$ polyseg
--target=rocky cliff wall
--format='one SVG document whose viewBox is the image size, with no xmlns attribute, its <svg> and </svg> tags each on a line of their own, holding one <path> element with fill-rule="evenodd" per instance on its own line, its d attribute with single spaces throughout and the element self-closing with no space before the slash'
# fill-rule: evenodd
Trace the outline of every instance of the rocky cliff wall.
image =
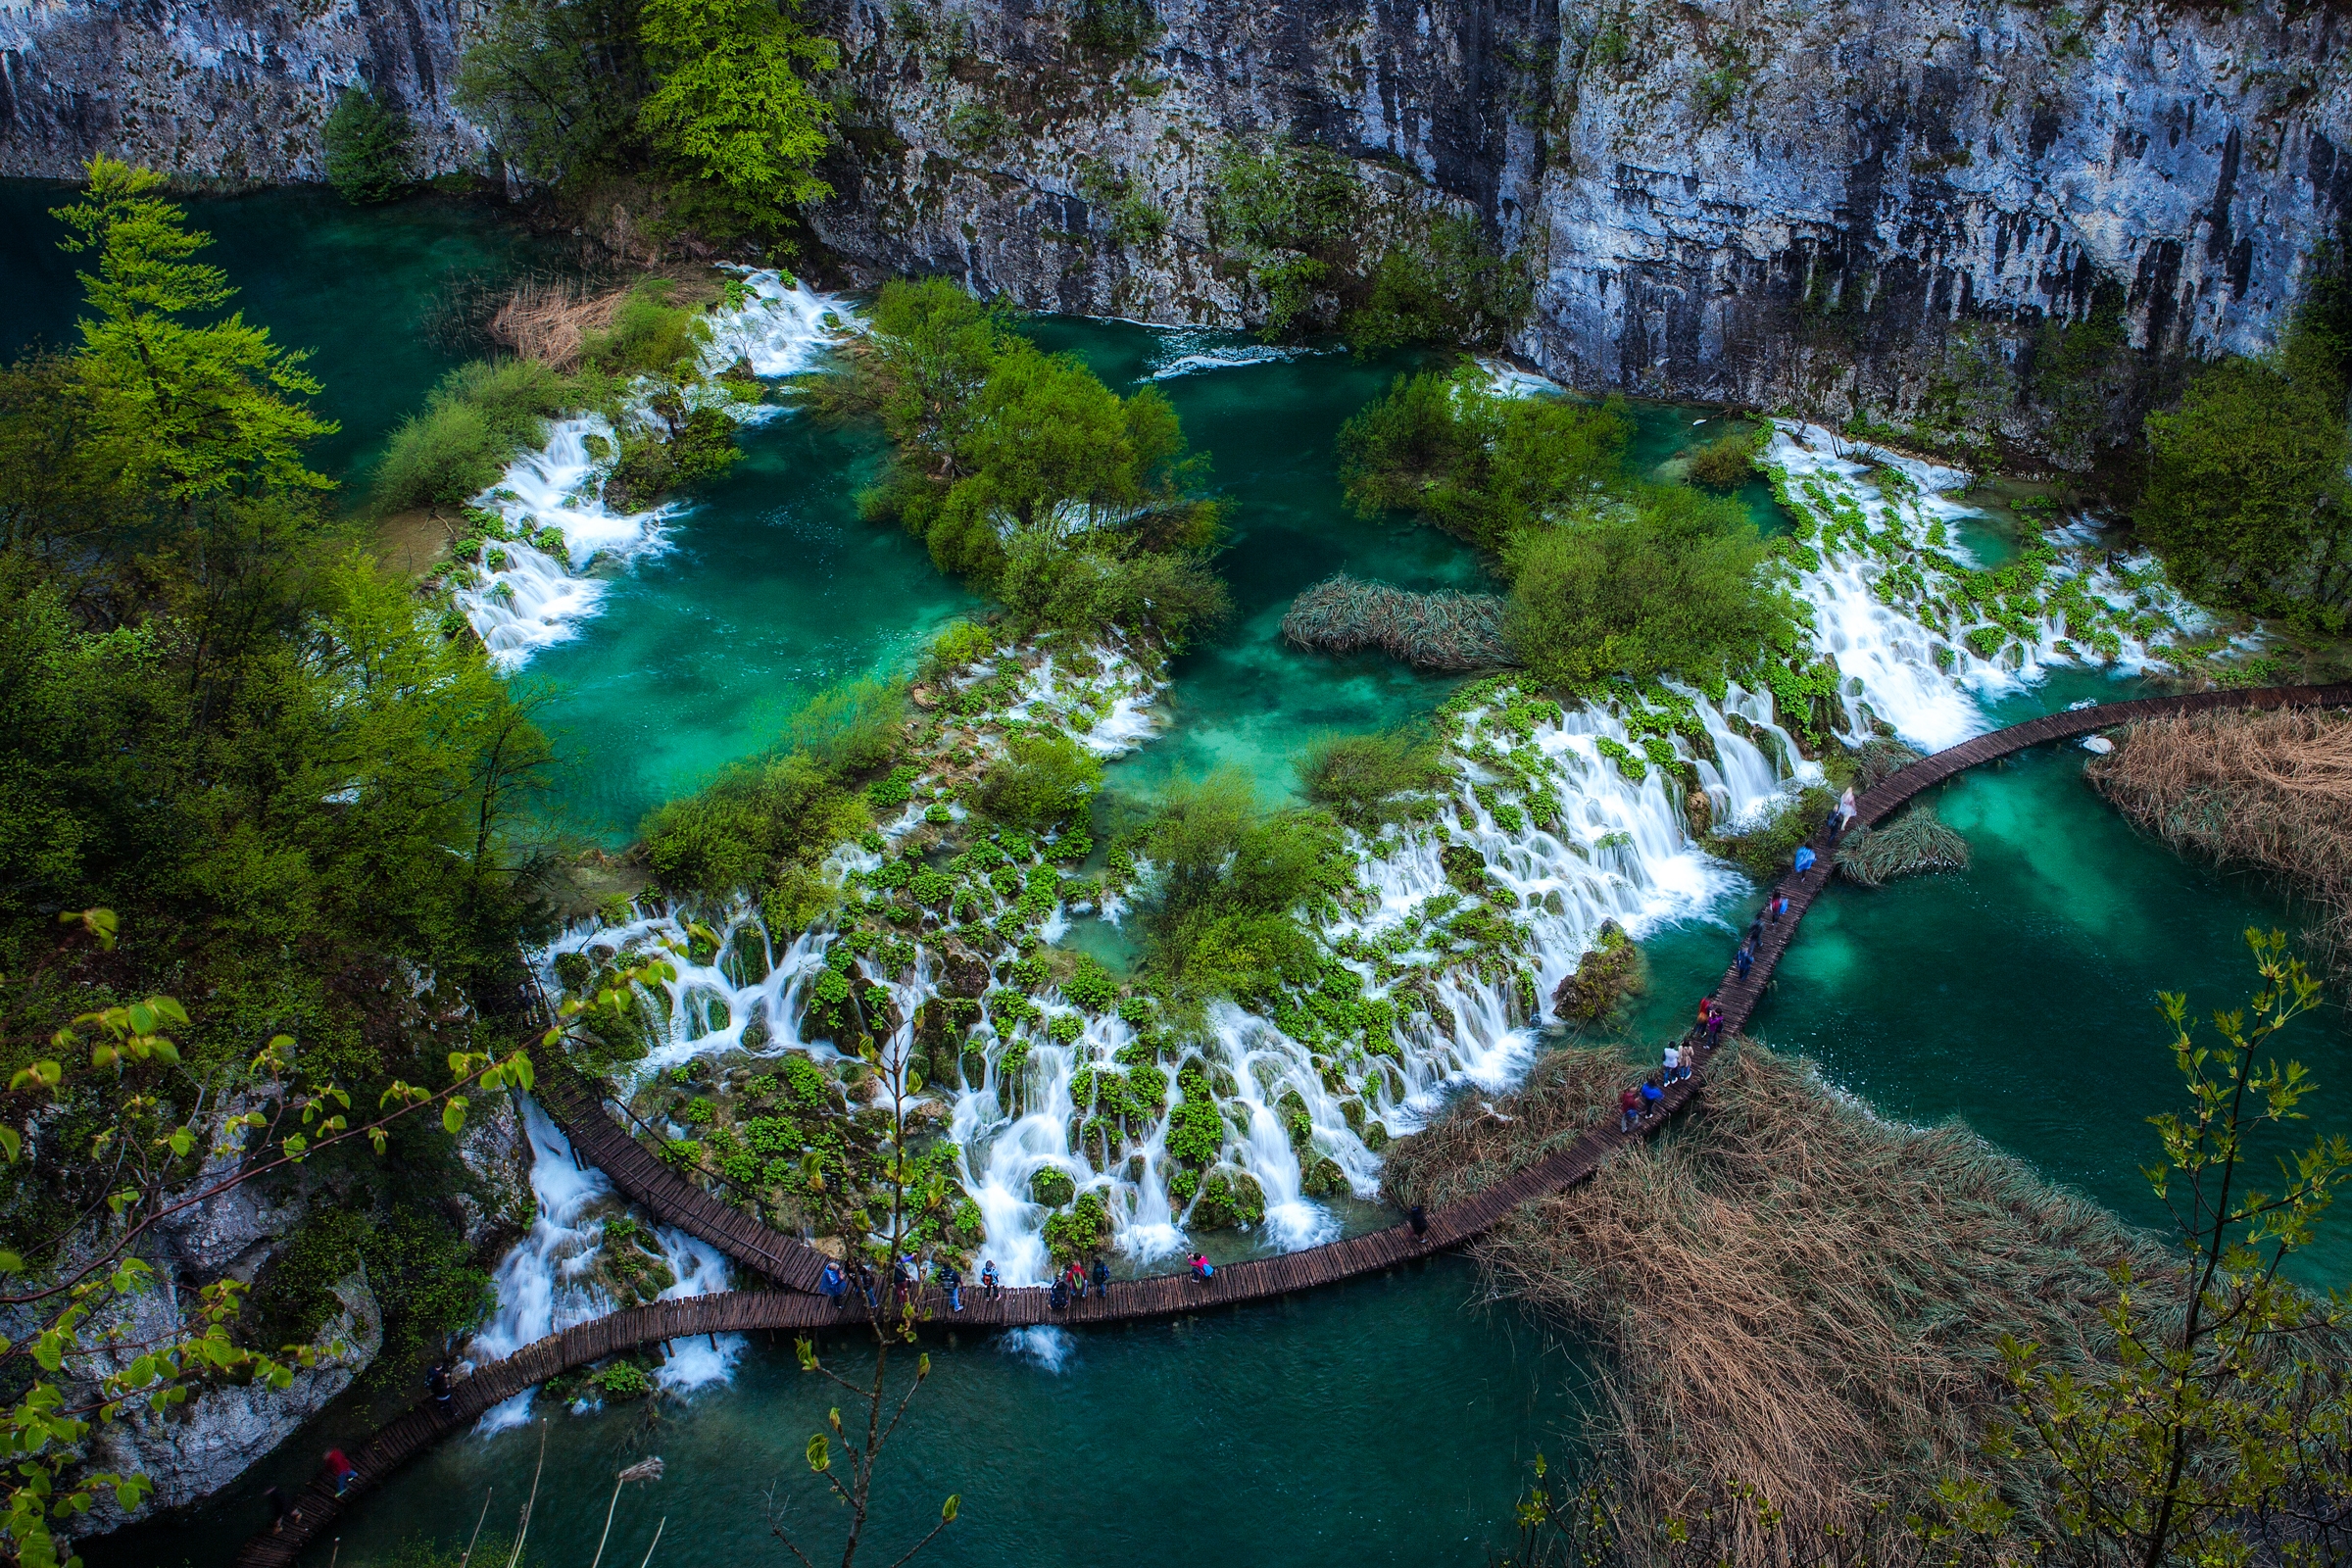
<svg viewBox="0 0 2352 1568">
<path fill-rule="evenodd" d="M 942 270 L 1034 306 L 1232 326 L 1263 318 L 1264 292 L 1210 220 L 1228 141 L 1311 140 L 1350 161 L 1366 259 L 1415 212 L 1472 212 L 1530 265 L 1537 308 L 1512 346 L 1558 377 L 1582 386 L 1844 412 L 1915 413 L 1956 322 L 1987 321 L 2002 359 L 2028 370 L 2037 325 L 2120 304 L 2134 346 L 2176 354 L 2254 350 L 2271 341 L 2314 246 L 2352 212 L 2352 80 L 2342 1 L 2251 0 L 2244 8 L 1912 0 L 809 0 L 810 20 L 845 44 L 836 198 L 813 214 L 817 230 L 858 277 Z M 432 170 L 479 166 L 485 149 L 448 103 L 449 79 L 478 0 L 149 0 L 129 5 L 0 0 L 0 173 L 62 173 L 102 146 L 189 176 L 271 180 L 318 177 L 317 126 L 342 85 L 362 78 L 408 103 Z M 1119 205 L 1165 214 L 1165 227 L 1120 220 Z"/>
<path fill-rule="evenodd" d="M 320 127 L 344 89 L 360 84 L 404 103 L 413 117 L 423 174 L 484 167 L 484 138 L 449 103 L 449 88 L 477 5 L 468 0 L 0 0 L 0 175 L 71 177 L 93 152 L 104 151 L 185 179 L 240 185 L 321 181 Z"/>
</svg>

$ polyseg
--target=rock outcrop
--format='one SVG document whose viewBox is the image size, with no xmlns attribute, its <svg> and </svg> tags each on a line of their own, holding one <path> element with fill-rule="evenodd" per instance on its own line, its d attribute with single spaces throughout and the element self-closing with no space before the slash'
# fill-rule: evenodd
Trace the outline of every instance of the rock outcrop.
<svg viewBox="0 0 2352 1568">
<path fill-rule="evenodd" d="M 92 153 L 103 151 L 189 181 L 234 186 L 323 180 L 320 127 L 345 89 L 359 85 L 405 106 L 412 118 L 420 174 L 485 168 L 485 139 L 449 102 L 450 89 L 477 4 L 465 0 L 0 0 L 0 175 L 71 177 Z"/>
<path fill-rule="evenodd" d="M 1289 138 L 1333 150 L 1350 172 L 1359 276 L 1412 213 L 1473 214 L 1533 274 L 1536 307 L 1511 347 L 1564 382 L 1660 395 L 1909 417 L 1959 357 L 1993 355 L 2028 385 L 2042 323 L 2120 318 L 2133 346 L 2177 355 L 2254 351 L 2271 342 L 2315 248 L 2352 215 L 2352 82 L 2342 3 L 2123 6 L 1909 0 L 1578 0 L 1523 7 L 1453 0 L 1301 0 L 1272 9 L 1229 0 L 813 1 L 808 20 L 844 44 L 835 197 L 811 215 L 819 234 L 858 278 L 941 270 L 1043 308 L 1243 327 L 1267 315 L 1262 257 L 1244 257 L 1210 220 L 1226 146 Z M 19 0 L 0 6 L 0 173 L 58 175 L 100 147 L 195 178 L 317 179 L 318 124 L 342 86 L 364 80 L 409 107 L 429 171 L 498 165 L 448 96 L 477 0 L 152 0 L 132 6 Z M 2110 368 L 2089 367 L 2091 414 L 2115 421 Z"/>
</svg>

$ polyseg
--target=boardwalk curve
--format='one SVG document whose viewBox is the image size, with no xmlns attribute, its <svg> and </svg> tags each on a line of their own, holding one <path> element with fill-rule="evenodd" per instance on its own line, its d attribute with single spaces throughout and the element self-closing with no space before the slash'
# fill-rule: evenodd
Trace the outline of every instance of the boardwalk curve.
<svg viewBox="0 0 2352 1568">
<path fill-rule="evenodd" d="M 786 1288 L 735 1291 L 649 1303 L 571 1327 L 481 1368 L 457 1386 L 446 1408 L 424 1399 L 379 1430 L 353 1457 L 360 1473 L 341 1499 L 322 1479 L 303 1490 L 282 1529 L 251 1538 L 237 1557 L 238 1568 L 286 1568 L 330 1526 L 343 1503 L 375 1488 L 422 1449 L 470 1425 L 493 1406 L 566 1370 L 646 1345 L 719 1333 L 823 1330 L 864 1322 L 864 1306 L 841 1310 L 814 1291 L 822 1253 L 726 1204 L 662 1163 L 614 1121 L 591 1088 L 570 1074 L 551 1071 L 540 1078 L 539 1099 L 583 1160 L 601 1167 L 623 1195 Z M 1424 1235 L 1404 1224 L 1292 1253 L 1226 1265 L 1206 1287 L 1180 1273 L 1114 1282 L 1110 1294 L 1054 1311 L 1044 1288 L 1007 1289 L 992 1301 L 967 1289 L 963 1312 L 952 1313 L 940 1293 L 926 1289 L 916 1303 L 924 1320 L 951 1327 L 999 1328 L 1099 1324 L 1173 1316 L 1259 1300 L 1377 1273 L 1472 1241 L 1523 1201 L 1584 1182 L 1619 1148 L 1653 1135 L 1699 1092 L 1701 1080 L 1672 1085 L 1660 1109 L 1630 1134 L 1608 1123 L 1473 1196 L 1428 1214 Z M 2334 685 L 2223 691 L 2135 700 L 2051 714 L 1973 738 L 1899 770 L 1856 800 L 1861 820 L 1875 827 L 1917 795 L 1972 767 L 2044 744 L 2150 718 L 2230 709 L 2352 708 L 2352 682 Z M 1786 920 L 1768 926 L 1748 976 L 1728 969 L 1715 993 L 1731 1035 L 1742 1031 L 1806 910 L 1833 875 L 1828 844 L 1816 837 L 1816 866 L 1780 884 L 1790 903 Z"/>
</svg>

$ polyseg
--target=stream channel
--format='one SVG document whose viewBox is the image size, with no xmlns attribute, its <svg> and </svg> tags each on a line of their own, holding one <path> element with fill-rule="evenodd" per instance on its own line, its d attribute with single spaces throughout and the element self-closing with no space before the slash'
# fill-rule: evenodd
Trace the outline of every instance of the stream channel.
<svg viewBox="0 0 2352 1568">
<path fill-rule="evenodd" d="M 894 1558 L 956 1491 L 963 1514 L 921 1560 L 948 1564 L 1216 1561 L 1477 1563 L 1505 1543 L 1509 1505 L 1536 1451 L 1571 1451 L 1583 1373 L 1577 1348 L 1508 1310 L 1479 1306 L 1473 1268 L 1449 1259 L 1257 1308 L 1071 1336 L 938 1335 L 935 1369 L 885 1462 L 876 1543 Z M 1772 1046 L 1812 1054 L 1833 1083 L 1891 1118 L 1954 1117 L 2136 1222 L 2162 1219 L 2138 1170 L 2153 1152 L 2145 1116 L 2179 1100 L 2155 993 L 2185 989 L 2202 1011 L 2245 997 L 2244 928 L 2293 923 L 2293 910 L 2260 882 L 2185 861 L 2126 826 L 2081 779 L 2082 751 L 2046 749 L 1956 780 L 1934 803 L 1972 845 L 1971 868 L 1866 891 L 1841 884 L 1817 903 L 1753 1029 Z M 514 667 L 552 695 L 548 723 L 570 765 L 563 807 L 582 833 L 617 845 L 645 810 L 767 744 L 808 695 L 843 677 L 899 671 L 928 633 L 974 603 L 902 534 L 859 522 L 853 499 L 883 457 L 878 436 L 817 428 L 787 416 L 746 428 L 744 462 L 671 516 L 576 621 Z M 1049 318 L 1030 324 L 1041 343 L 1080 354 L 1117 390 L 1156 377 L 1234 507 L 1222 569 L 1238 609 L 1225 630 L 1173 664 L 1158 736 L 1111 766 L 1108 789 L 1145 797 L 1170 777 L 1235 763 L 1277 802 L 1305 741 L 1424 716 L 1455 685 L 1371 656 L 1339 660 L 1284 648 L 1275 629 L 1291 597 L 1339 568 L 1411 588 L 1480 585 L 1474 556 L 1435 529 L 1351 516 L 1334 476 L 1333 435 L 1408 362 L 1275 352 L 1239 338 Z M 490 1530 L 511 1529 L 547 1418 L 547 1470 L 532 1535 L 550 1563 L 585 1562 L 615 1469 L 659 1451 L 667 1479 L 627 1496 L 608 1557 L 633 1563 L 666 1518 L 659 1562 L 787 1562 L 767 1529 L 765 1492 L 808 1498 L 801 1449 L 830 1401 L 780 1344 L 711 1353 L 648 1433 L 636 1409 L 570 1414 L 547 1401 L 500 1431 L 445 1443 L 340 1522 L 339 1564 L 416 1562 L 425 1541 L 454 1553 L 493 1487 Z M 493 284 L 544 254 L 494 214 L 426 200 L 360 213 L 318 194 L 287 192 L 194 202 L 250 318 L 317 353 L 325 411 L 344 425 L 318 457 L 347 481 L 361 480 L 391 426 L 466 349 L 429 331 L 455 280 Z M 1628 1059 L 1644 1059 L 1720 971 L 1757 894 L 1719 868 L 1668 900 L 1644 935 L 1654 986 L 1627 1028 Z M 365 1430 L 339 1406 L 194 1518 L 90 1544 L 93 1568 L 172 1562 L 218 1568 L 261 1519 L 259 1488 L 307 1479 L 318 1448 Z M 77 291 L 45 216 L 57 186 L 0 185 L 0 285 L 16 303 L 0 350 L 70 342 Z M 1960 693 L 1932 668 L 1913 672 L 1974 729 L 2163 688 L 2073 666 Z M 2346 1125 L 2352 1044 L 2334 1007 L 2299 1027 L 2295 1050 L 2328 1089 L 2319 1126 Z M 1714 433 L 1709 410 L 1642 405 L 1635 465 L 1644 468 Z M 2302 1269 L 2316 1284 L 2352 1281 L 2352 1235 L 2342 1228 Z M 2002 552 L 2015 527 L 1995 509 L 1962 523 L 1981 561 Z M 1787 523 L 1760 483 L 1744 496 L 1763 527 Z M 1071 935 L 1115 961 L 1118 933 L 1082 926 Z"/>
</svg>

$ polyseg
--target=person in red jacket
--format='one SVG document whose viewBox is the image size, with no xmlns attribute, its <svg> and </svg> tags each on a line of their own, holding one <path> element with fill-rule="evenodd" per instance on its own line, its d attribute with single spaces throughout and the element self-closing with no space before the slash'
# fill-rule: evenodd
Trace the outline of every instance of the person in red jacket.
<svg viewBox="0 0 2352 1568">
<path fill-rule="evenodd" d="M 1620 1094 L 1621 1131 L 1632 1132 L 1642 1112 L 1641 1096 L 1638 1088 L 1629 1086 Z"/>
<path fill-rule="evenodd" d="M 342 1495 L 357 1477 L 359 1471 L 340 1448 L 330 1448 L 323 1454 L 323 1461 L 337 1496 Z"/>
</svg>

